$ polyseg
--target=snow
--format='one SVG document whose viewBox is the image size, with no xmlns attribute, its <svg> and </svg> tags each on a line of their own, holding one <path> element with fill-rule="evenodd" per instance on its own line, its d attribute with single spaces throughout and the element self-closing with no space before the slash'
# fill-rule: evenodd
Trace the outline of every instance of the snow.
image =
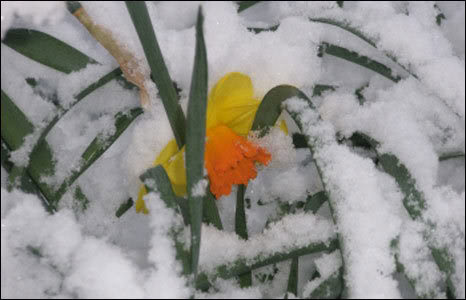
<svg viewBox="0 0 466 300">
<path fill-rule="evenodd" d="M 55 25 L 59 23 L 66 13 L 65 3 L 62 1 L 42 1 L 39 3 L 35 1 L 1 1 L 1 38 L 3 39 L 5 34 L 9 28 L 13 26 L 17 18 L 36 24 L 50 23 Z"/>
<path fill-rule="evenodd" d="M 216 200 L 224 231 L 203 224 L 199 270 L 214 278 L 218 265 L 231 266 L 239 260 L 251 264 L 275 254 L 339 238 L 341 250 L 302 256 L 299 260 L 298 296 L 307 297 L 324 280 L 344 268 L 345 296 L 355 298 L 397 298 L 415 295 L 438 298 L 445 297 L 445 276 L 434 262 L 428 247 L 447 248 L 456 266 L 451 278 L 458 298 L 465 298 L 465 174 L 464 156 L 446 160 L 441 159 L 446 155 L 465 152 L 465 6 L 464 2 L 424 2 L 344 2 L 342 9 L 334 2 L 261 2 L 238 14 L 235 2 L 145 2 L 170 75 L 180 89 L 180 103 L 185 113 L 191 82 L 195 40 L 195 25 L 198 8 L 202 4 L 209 74 L 208 91 L 228 72 L 242 72 L 251 77 L 255 96 L 260 99 L 272 88 L 280 84 L 294 85 L 311 97 L 314 84 L 326 84 L 338 87 L 311 99 L 318 109 L 312 112 L 300 100 L 288 100 L 287 107 L 299 114 L 305 125 L 303 132 L 315 145 L 314 149 L 294 149 L 291 134 L 299 131 L 289 116 L 283 113 L 290 135 L 275 127 L 263 138 L 251 134 L 248 138 L 271 153 L 272 159 L 267 166 L 257 165 L 258 176 L 249 183 L 245 195 L 248 241 L 235 235 L 236 186 L 231 194 Z M 75 183 L 63 197 L 55 214 L 46 213 L 38 197 L 15 190 L 7 190 L 8 174 L 2 165 L 1 174 L 1 298 L 248 298 L 281 298 L 285 295 L 290 266 L 289 260 L 254 270 L 252 287 L 241 288 L 236 280 L 215 278 L 209 291 L 196 291 L 177 260 L 173 238 L 178 238 L 189 249 L 189 227 L 185 227 L 181 216 L 167 208 L 156 191 L 145 196 L 150 215 L 136 214 L 133 207 L 118 219 L 115 211 L 130 198 L 135 199 L 141 185 L 140 176 L 174 137 L 155 84 L 146 77 L 145 85 L 150 95 L 150 104 L 119 138 Z M 67 75 L 34 62 L 2 44 L 1 73 L 2 89 L 25 114 L 36 129 L 9 159 L 19 166 L 27 165 L 34 142 L 59 110 L 48 98 L 56 94 L 60 107 L 69 108 L 80 91 L 119 66 L 115 60 L 66 9 L 64 2 L 2 1 L 2 40 L 10 28 L 29 28 L 47 33 L 65 42 L 99 62 Z M 80 164 L 83 151 L 97 135 L 111 135 L 115 130 L 113 115 L 139 106 L 138 91 L 126 89 L 113 80 L 83 99 L 63 116 L 46 138 L 55 159 L 55 173 L 42 179 L 56 188 Z M 426 200 L 427 207 L 422 219 L 413 222 L 402 205 L 403 196 L 396 182 L 374 163 L 374 152 L 337 142 L 335 136 L 348 139 L 354 132 L 364 132 L 379 141 L 378 153 L 394 154 L 406 166 Z M 111 33 L 122 46 L 136 57 L 139 69 L 146 76 L 151 72 L 124 2 L 80 2 L 92 18 Z M 386 65 L 403 78 L 396 83 L 358 65 L 329 55 L 317 56 L 322 41 L 350 49 Z M 325 188 L 331 199 L 315 215 L 299 209 L 283 217 L 283 207 L 299 207 L 309 197 Z M 333 25 L 309 21 L 309 18 L 327 18 L 349 24 L 362 32 L 374 42 L 374 47 L 353 34 Z M 87 210 L 77 210 L 74 192 L 78 186 L 89 201 Z M 207 181 L 202 179 L 191 191 L 196 196 L 204 195 Z M 277 31 L 249 32 L 248 27 L 269 27 L 280 23 Z M 440 26 L 435 23 L 439 11 L 446 15 Z M 34 89 L 24 81 L 30 77 L 39 83 Z M 361 103 L 354 92 L 364 86 Z M 396 259 L 404 266 L 404 273 L 398 273 Z M 315 269 L 322 277 L 310 280 Z"/>
<path fill-rule="evenodd" d="M 191 194 L 194 197 L 202 197 L 206 195 L 206 189 L 209 183 L 207 179 L 201 179 L 192 187 Z"/>
<path fill-rule="evenodd" d="M 325 254 L 321 257 L 315 260 L 316 268 L 320 275 L 321 276 L 307 283 L 303 291 L 303 297 L 308 299 L 314 289 L 318 287 L 321 283 L 335 274 L 339 269 L 342 265 L 341 255 L 337 250 L 329 254 Z"/>
</svg>

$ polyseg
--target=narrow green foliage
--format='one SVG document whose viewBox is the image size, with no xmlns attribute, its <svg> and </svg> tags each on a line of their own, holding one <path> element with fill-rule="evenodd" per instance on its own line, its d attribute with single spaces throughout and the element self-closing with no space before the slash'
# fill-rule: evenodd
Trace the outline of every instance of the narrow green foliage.
<svg viewBox="0 0 466 300">
<path fill-rule="evenodd" d="M 30 29 L 10 29 L 2 42 L 16 51 L 29 58 L 37 62 L 56 70 L 67 74 L 85 68 L 90 63 L 96 63 L 96 61 L 76 49 L 65 43 L 45 33 Z"/>
<path fill-rule="evenodd" d="M 158 166 L 150 169 L 140 176 L 141 181 L 144 183 L 148 192 L 157 192 L 162 200 L 168 208 L 174 210 L 175 214 L 181 213 L 178 207 L 179 204 L 172 188 L 170 180 L 165 170 L 162 166 L 158 165 Z M 176 255 L 176 259 L 181 263 L 183 270 L 183 274 L 188 275 L 190 272 L 190 255 L 183 249 L 185 248 L 183 243 L 179 237 L 182 231 L 182 224 L 178 224 L 173 227 L 170 234 L 175 243 Z"/>
<path fill-rule="evenodd" d="M 300 133 L 293 133 L 292 137 L 293 141 L 293 144 L 296 149 L 302 148 L 306 148 L 308 147 L 307 142 L 305 136 Z"/>
<path fill-rule="evenodd" d="M 238 185 L 237 196 L 235 215 L 235 231 L 238 236 L 245 240 L 249 239 L 248 238 L 247 223 L 244 202 L 244 197 L 246 189 L 246 185 Z M 239 276 L 239 283 L 242 288 L 252 286 L 252 275 L 251 271 L 246 273 Z"/>
<path fill-rule="evenodd" d="M 328 201 L 328 197 L 326 192 L 325 191 L 321 191 L 311 196 L 308 196 L 304 207 L 304 211 L 308 212 L 309 211 L 315 214 L 326 201 Z"/>
<path fill-rule="evenodd" d="M 134 202 L 131 197 L 128 200 L 121 204 L 117 211 L 116 210 L 115 216 L 119 218 L 125 213 L 133 206 Z"/>
<path fill-rule="evenodd" d="M 141 1 L 126 1 L 126 5 L 138 35 L 148 62 L 152 72 L 151 76 L 157 87 L 170 123 L 172 129 L 179 148 L 181 149 L 185 143 L 185 117 L 181 108 L 178 102 L 177 94 L 174 86 L 170 78 L 167 67 L 164 61 L 147 9 L 145 2 Z"/>
<path fill-rule="evenodd" d="M 70 106 L 70 108 L 76 104 L 81 100 L 91 93 L 114 79 L 122 80 L 126 82 L 124 88 L 127 84 L 130 87 L 136 87 L 131 83 L 130 83 L 122 76 L 122 72 L 120 68 L 116 68 L 100 78 L 96 81 L 77 94 L 74 98 L 77 99 Z"/>
<path fill-rule="evenodd" d="M 416 188 L 416 184 L 415 180 L 411 175 L 408 170 L 399 160 L 395 155 L 385 153 L 378 156 L 379 162 L 382 166 L 385 172 L 386 172 L 395 178 L 396 181 L 404 195 L 403 203 L 410 216 L 415 220 L 420 218 L 422 214 L 426 207 L 426 204 L 423 196 L 421 192 Z"/>
<path fill-rule="evenodd" d="M 194 65 L 192 75 L 187 115 L 186 163 L 186 170 L 188 199 L 191 222 L 191 269 L 196 277 L 199 257 L 203 208 L 203 204 L 205 196 L 198 190 L 201 183 L 204 179 L 204 155 L 206 124 L 207 92 L 207 56 L 203 33 L 203 17 L 201 7 L 199 9 L 196 26 L 196 43 Z"/>
<path fill-rule="evenodd" d="M 247 9 L 260 2 L 262 1 L 238 1 L 238 8 L 237 12 L 239 13 Z"/>
<path fill-rule="evenodd" d="M 312 97 L 317 96 L 322 96 L 323 93 L 327 91 L 334 91 L 336 88 L 336 86 L 326 85 L 320 84 L 316 84 L 313 88 L 313 90 Z"/>
<path fill-rule="evenodd" d="M 7 173 L 9 178 L 8 183 L 8 188 L 17 187 L 21 190 L 27 193 L 31 193 L 36 195 L 46 204 L 47 202 L 37 186 L 31 178 L 27 172 L 27 171 L 14 165 L 9 159 L 10 157 L 10 150 L 7 144 L 3 141 L 3 137 L 1 144 L 2 155 L 1 164 Z M 12 173 L 18 172 L 18 170 L 22 172 L 17 176 L 12 176 Z M 11 177 L 15 177 L 11 179 Z"/>
<path fill-rule="evenodd" d="M 204 198 L 203 207 L 203 221 L 208 224 L 210 224 L 214 226 L 219 230 L 223 230 L 223 226 L 221 220 L 216 202 L 215 196 L 211 193 L 210 188 L 211 187 L 207 187 L 206 190 L 206 197 Z"/>
<path fill-rule="evenodd" d="M 326 54 L 341 58 L 359 65 L 363 67 L 371 70 L 385 77 L 394 82 L 397 82 L 402 78 L 397 75 L 395 76 L 390 68 L 377 61 L 373 60 L 366 56 L 361 55 L 356 52 L 347 49 L 330 43 L 322 42 L 322 51 Z"/>
<path fill-rule="evenodd" d="M 421 218 L 426 208 L 426 202 L 423 193 L 419 191 L 416 185 L 416 181 L 407 168 L 400 161 L 395 155 L 384 153 L 377 153 L 380 164 L 386 173 L 390 175 L 394 178 L 404 195 L 403 203 L 405 208 L 412 219 L 426 222 Z M 455 262 L 450 254 L 449 249 L 437 247 L 433 245 L 432 238 L 428 233 L 425 233 L 425 239 L 429 242 L 429 247 L 435 262 L 441 271 L 445 273 L 447 285 L 447 293 L 454 295 L 455 293 L 455 288 L 451 278 L 456 270 Z M 363 139 L 375 149 L 378 150 L 379 142 L 368 136 L 362 133 L 358 133 L 359 137 Z M 435 224 L 425 224 L 429 228 L 435 229 Z"/>
<path fill-rule="evenodd" d="M 282 103 L 288 99 L 292 97 L 301 97 L 305 96 L 301 91 L 292 86 L 286 85 L 281 85 L 273 88 L 267 92 L 259 106 L 257 111 L 255 117 L 251 130 L 255 131 L 259 130 L 259 136 L 264 136 L 268 131 L 270 127 L 274 126 L 278 119 L 282 111 Z"/>
<path fill-rule="evenodd" d="M 351 26 L 348 22 L 343 22 L 338 20 L 326 18 L 310 18 L 308 19 L 312 22 L 322 23 L 336 26 L 344 30 L 353 34 L 358 37 L 372 46 L 376 48 L 376 44 L 372 39 L 356 28 Z"/>
<path fill-rule="evenodd" d="M 73 171 L 71 175 L 66 179 L 64 181 L 56 193 L 55 200 L 57 203 L 71 185 L 108 149 L 138 116 L 143 112 L 141 108 L 134 108 L 128 113 L 119 113 L 114 117 L 116 132 L 109 136 L 98 135 L 87 148 L 82 155 L 82 160 L 79 168 Z"/>
<path fill-rule="evenodd" d="M 89 200 L 85 195 L 82 190 L 79 186 L 76 186 L 75 190 L 74 191 L 74 200 L 73 207 L 74 211 L 79 211 L 83 212 L 84 211 L 88 208 L 89 204 Z"/>
<path fill-rule="evenodd" d="M 13 163 L 9 160 L 10 156 L 10 151 L 7 145 L 3 140 L 3 138 L 1 138 L 1 165 L 5 170 L 8 174 L 13 167 Z"/>
<path fill-rule="evenodd" d="M 439 157 L 439 161 L 445 161 L 451 159 L 456 159 L 460 158 L 464 159 L 465 157 L 465 153 L 463 152 L 459 152 L 460 151 L 456 152 L 448 153 L 442 155 Z"/>
<path fill-rule="evenodd" d="M 21 110 L 17 107 L 6 93 L 2 89 L 1 94 L 1 116 L 0 120 L 1 124 L 1 134 L 2 138 L 9 147 L 13 151 L 19 148 L 23 143 L 25 137 L 33 133 L 34 129 L 33 125 L 30 122 Z"/>
<path fill-rule="evenodd" d="M 309 21 L 327 24 L 331 25 L 336 26 L 356 36 L 375 48 L 377 48 L 375 41 L 369 36 L 350 24 L 349 22 L 326 18 L 310 18 Z M 387 52 L 383 51 L 384 55 L 390 59 L 413 77 L 418 78 L 417 75 L 410 70 L 405 66 L 403 64 L 399 63 L 397 58 L 391 54 Z"/>
<path fill-rule="evenodd" d="M 357 89 L 355 90 L 355 94 L 357 98 L 360 105 L 362 105 L 367 101 L 362 93 L 369 85 L 368 81 L 367 83 L 363 85 Z"/>
<path fill-rule="evenodd" d="M 248 237 L 247 224 L 244 203 L 244 198 L 246 187 L 245 185 L 238 185 L 237 196 L 236 206 L 235 217 L 235 233 L 243 239 L 247 241 Z"/>
<path fill-rule="evenodd" d="M 218 266 L 213 274 L 199 274 L 196 281 L 196 288 L 203 290 L 205 290 L 210 286 L 209 281 L 212 281 L 218 278 L 227 279 L 244 274 L 253 270 L 269 265 L 281 262 L 292 258 L 314 253 L 323 252 L 331 252 L 338 248 L 338 240 L 334 239 L 328 243 L 318 243 L 299 248 L 291 249 L 285 252 L 276 253 L 265 257 L 262 255 L 247 261 L 241 259 L 231 264 Z"/>
<path fill-rule="evenodd" d="M 273 32 L 277 30 L 280 24 L 279 24 L 266 28 L 260 28 L 252 27 L 248 27 L 248 30 L 253 32 L 257 34 L 262 32 L 266 32 L 270 31 Z"/>
<path fill-rule="evenodd" d="M 340 298 L 343 291 L 344 284 L 343 279 L 343 268 L 338 268 L 340 269 L 325 280 L 315 289 L 313 291 L 310 295 L 310 299 L 336 299 Z"/>
<path fill-rule="evenodd" d="M 179 213 L 178 204 L 176 200 L 176 196 L 172 188 L 171 183 L 165 170 L 160 164 L 156 167 L 148 169 L 145 173 L 141 175 L 140 179 L 145 185 L 149 193 L 150 191 L 156 191 L 160 194 L 160 198 L 164 201 L 167 207 L 172 209 Z"/>
<path fill-rule="evenodd" d="M 299 257 L 293 257 L 291 261 L 289 276 L 288 281 L 287 289 L 287 293 L 290 293 L 295 295 L 296 297 L 298 294 L 298 281 L 299 261 Z"/>
<path fill-rule="evenodd" d="M 13 102 L 5 92 L 1 91 L 1 115 L 0 119 L 1 125 L 1 134 L 2 142 L 6 144 L 4 151 L 8 150 L 13 151 L 19 149 L 22 145 L 25 137 L 33 133 L 34 127 L 20 109 Z M 27 170 L 27 175 L 22 168 L 14 166 L 10 169 L 10 178 L 18 182 L 20 188 L 24 188 L 25 191 L 32 192 L 39 194 L 38 189 L 43 196 L 44 203 L 48 211 L 52 211 L 55 209 L 51 205 L 53 198 L 53 190 L 47 185 L 39 181 L 42 174 L 52 174 L 54 164 L 53 163 L 51 151 L 48 144 L 44 143 L 44 151 L 40 155 L 41 161 L 35 164 L 30 164 Z M 30 162 L 34 158 L 31 153 Z M 14 170 L 12 175 L 12 170 Z"/>
<path fill-rule="evenodd" d="M 446 17 L 444 13 L 442 12 L 437 4 L 434 4 L 434 8 L 437 12 L 436 19 L 436 23 L 439 27 L 440 26 L 442 25 L 442 21 L 447 19 L 446 18 Z"/>
</svg>

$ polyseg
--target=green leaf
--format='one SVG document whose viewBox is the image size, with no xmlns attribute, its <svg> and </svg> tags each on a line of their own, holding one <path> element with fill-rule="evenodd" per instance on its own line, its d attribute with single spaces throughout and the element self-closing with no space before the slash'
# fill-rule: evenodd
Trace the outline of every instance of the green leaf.
<svg viewBox="0 0 466 300">
<path fill-rule="evenodd" d="M 351 33 L 366 42 L 372 46 L 376 48 L 376 44 L 372 39 L 356 28 L 352 26 L 347 22 L 343 22 L 338 20 L 327 18 L 310 18 L 308 19 L 312 22 L 322 23 L 331 25 L 336 26 L 346 31 Z"/>
<path fill-rule="evenodd" d="M 319 84 L 316 84 L 313 88 L 313 92 L 312 97 L 316 96 L 320 96 L 326 91 L 334 91 L 337 87 L 335 86 Z"/>
<path fill-rule="evenodd" d="M 460 151 L 456 152 L 446 153 L 440 156 L 439 157 L 439 161 L 445 161 L 445 160 L 461 158 L 464 160 L 465 156 L 465 153 L 463 152 L 458 152 Z"/>
<path fill-rule="evenodd" d="M 248 27 L 247 29 L 250 31 L 254 32 L 256 34 L 263 32 L 272 32 L 276 31 L 279 27 L 280 24 L 279 24 L 266 28 Z"/>
<path fill-rule="evenodd" d="M 343 291 L 344 284 L 343 281 L 343 268 L 341 268 L 325 280 L 315 289 L 313 291 L 310 295 L 310 299 L 336 299 L 340 298 Z"/>
<path fill-rule="evenodd" d="M 237 196 L 235 215 L 235 233 L 243 239 L 246 240 L 248 239 L 247 223 L 244 204 L 244 196 L 246 189 L 246 185 L 238 185 Z M 239 278 L 240 288 L 250 287 L 252 284 L 252 272 L 247 272 L 247 273 L 240 275 Z"/>
<path fill-rule="evenodd" d="M 37 62 L 61 72 L 68 73 L 66 74 L 85 68 L 90 63 L 97 63 L 96 61 L 76 49 L 65 43 L 45 33 L 30 29 L 10 29 L 7 33 L 3 42 L 6 45 L 25 56 Z"/>
<path fill-rule="evenodd" d="M 345 48 L 332 44 L 323 41 L 321 50 L 325 53 L 354 63 L 371 70 L 385 77 L 394 82 L 398 82 L 402 78 L 397 75 L 395 76 L 390 68 L 377 61 L 373 60 L 366 56 L 361 55 L 354 51 L 349 50 Z"/>
<path fill-rule="evenodd" d="M 13 167 L 13 163 L 9 160 L 10 156 L 10 151 L 6 143 L 4 141 L 2 136 L 1 141 L 1 165 L 5 170 L 8 174 Z"/>
<path fill-rule="evenodd" d="M 248 237 L 247 224 L 244 203 L 244 196 L 246 188 L 246 186 L 244 185 L 238 185 L 237 196 L 236 206 L 235 217 L 235 231 L 238 236 L 247 241 Z"/>
<path fill-rule="evenodd" d="M 99 135 L 95 138 L 87 148 L 82 155 L 82 161 L 79 168 L 73 171 L 71 175 L 66 179 L 64 181 L 56 193 L 56 202 L 58 202 L 68 189 L 79 177 L 82 174 L 109 148 L 128 127 L 143 111 L 141 108 L 135 108 L 126 113 L 119 113 L 114 117 L 116 130 L 115 133 L 107 137 Z"/>
<path fill-rule="evenodd" d="M 131 197 L 128 200 L 121 204 L 117 211 L 116 210 L 115 216 L 119 218 L 125 213 L 133 206 L 134 202 Z"/>
<path fill-rule="evenodd" d="M 397 183 L 404 195 L 403 203 L 405 207 L 412 219 L 416 220 L 421 217 L 423 212 L 426 208 L 426 205 L 424 197 L 420 191 L 416 187 L 416 181 L 411 175 L 408 170 L 399 160 L 396 156 L 392 154 L 385 153 L 378 155 L 379 161 L 385 172 L 391 175 L 395 179 Z"/>
<path fill-rule="evenodd" d="M 177 94 L 174 86 L 171 80 L 153 29 L 152 25 L 145 2 L 141 1 L 126 1 L 126 5 L 141 43 L 147 60 L 152 72 L 151 76 L 157 87 L 165 109 L 179 149 L 181 149 L 185 143 L 185 117 L 181 108 L 178 102 Z"/>
<path fill-rule="evenodd" d="M 304 247 L 291 249 L 286 252 L 280 252 L 267 256 L 259 255 L 259 256 L 247 261 L 240 259 L 230 264 L 218 266 L 213 274 L 199 274 L 196 281 L 196 288 L 203 290 L 205 290 L 210 286 L 209 281 L 213 281 L 218 278 L 227 279 L 235 277 L 265 266 L 274 264 L 297 257 L 305 255 L 324 251 L 327 252 L 331 252 L 338 248 L 339 244 L 337 238 L 327 243 L 315 243 Z"/>
<path fill-rule="evenodd" d="M 2 89 L 1 94 L 1 116 L 0 120 L 1 124 L 1 134 L 2 138 L 13 151 L 21 147 L 24 141 L 24 138 L 34 132 L 34 127 L 27 118 L 21 110 L 17 107 L 6 93 Z"/>
<path fill-rule="evenodd" d="M 174 210 L 176 214 L 179 213 L 177 198 L 172 188 L 171 183 L 165 170 L 160 164 L 158 166 L 150 169 L 140 176 L 141 181 L 144 183 L 148 192 L 155 192 L 159 193 L 160 197 L 167 207 Z M 188 275 L 190 272 L 190 255 L 183 249 L 185 248 L 183 243 L 179 237 L 182 231 L 181 225 L 174 225 L 175 227 L 171 229 L 171 236 L 175 243 L 176 255 L 176 259 L 181 263 L 183 270 L 183 274 Z"/>
<path fill-rule="evenodd" d="M 262 1 L 238 1 L 238 8 L 237 12 L 239 13 L 247 9 L 260 2 Z"/>
<path fill-rule="evenodd" d="M 206 124 L 207 90 L 207 78 L 208 74 L 207 67 L 207 56 L 204 39 L 203 30 L 203 20 L 202 9 L 199 7 L 196 26 L 196 43 L 194 65 L 192 75 L 187 115 L 186 163 L 186 167 L 187 187 L 191 221 L 191 269 L 196 277 L 198 264 L 201 238 L 201 230 L 204 196 L 198 195 L 194 191 L 197 186 L 204 178 L 204 155 Z"/>
<path fill-rule="evenodd" d="M 5 145 L 4 151 L 8 150 L 13 151 L 19 149 L 22 145 L 25 137 L 33 133 L 34 127 L 23 113 L 2 89 L 1 96 L 1 115 L 0 119 L 1 125 L 1 138 Z M 40 182 L 42 168 L 44 164 L 48 167 L 43 169 L 48 175 L 52 171 L 54 166 L 51 151 L 48 144 L 44 143 L 44 150 L 41 154 L 41 159 L 38 164 L 30 164 L 27 169 L 28 176 L 24 174 L 24 170 L 19 169 L 13 165 L 10 171 L 15 170 L 13 176 L 17 175 L 19 179 L 19 187 L 28 192 L 36 192 L 37 195 L 39 189 L 46 208 L 49 212 L 55 210 L 52 204 L 54 197 L 53 189 L 44 183 Z M 29 185 L 31 180 L 35 187 Z M 30 162 L 34 158 L 30 156 Z M 25 175 L 29 178 L 24 178 Z"/>
<path fill-rule="evenodd" d="M 121 69 L 117 68 L 102 77 L 98 80 L 87 87 L 77 95 L 75 97 L 75 102 L 71 103 L 69 107 L 65 109 L 61 109 L 48 125 L 45 127 L 33 148 L 31 152 L 31 158 L 37 157 L 41 158 L 43 156 L 37 152 L 44 151 L 46 146 L 45 143 L 46 143 L 45 139 L 48 134 L 64 115 L 72 109 L 81 100 L 94 91 L 122 74 Z M 30 163 L 32 162 L 34 165 L 34 159 L 30 159 Z"/>
<path fill-rule="evenodd" d="M 211 192 L 210 187 L 206 187 L 206 197 L 204 198 L 203 207 L 203 221 L 208 224 L 210 224 L 214 226 L 219 230 L 223 230 L 223 226 L 221 220 L 216 202 L 217 201 L 215 197 Z"/>
<path fill-rule="evenodd" d="M 378 48 L 374 40 L 366 34 L 361 31 L 346 21 L 342 21 L 334 19 L 326 18 L 310 18 L 309 21 L 327 24 L 331 25 L 336 26 L 356 36 L 375 48 Z M 384 54 L 386 56 L 412 76 L 418 78 L 416 74 L 412 72 L 409 68 L 398 62 L 398 59 L 390 53 L 386 52 L 387 51 L 382 51 Z"/>
<path fill-rule="evenodd" d="M 291 293 L 295 295 L 296 297 L 298 294 L 298 281 L 299 261 L 299 257 L 293 257 L 291 261 L 290 271 L 288 281 L 287 289 L 287 293 Z"/>
<path fill-rule="evenodd" d="M 278 119 L 282 111 L 282 103 L 288 99 L 292 97 L 307 97 L 299 90 L 292 86 L 286 85 L 281 85 L 273 88 L 267 92 L 259 106 L 257 111 L 255 117 L 251 130 L 255 131 L 260 130 L 259 136 L 264 136 L 268 131 L 270 127 L 274 126 Z"/>
<path fill-rule="evenodd" d="M 317 212 L 324 202 L 328 201 L 328 196 L 326 192 L 325 191 L 321 191 L 313 195 L 308 197 L 305 204 L 304 209 L 306 212 L 310 211 L 314 214 L 317 213 Z"/>
<path fill-rule="evenodd" d="M 380 165 L 382 166 L 383 170 L 394 178 L 404 195 L 403 202 L 405 209 L 413 220 L 417 220 L 426 223 L 423 219 L 423 214 L 426 209 L 426 202 L 423 193 L 418 190 L 415 179 L 406 167 L 395 155 L 388 153 L 380 153 L 378 147 L 380 143 L 374 139 L 362 133 L 358 133 L 359 137 L 366 140 L 366 142 L 376 149 Z M 425 237 L 429 244 L 429 248 L 436 263 L 440 270 L 446 274 L 447 292 L 454 295 L 456 290 L 451 277 L 452 277 L 455 272 L 456 266 L 449 249 L 438 247 L 427 231 Z M 435 224 L 431 224 L 427 223 L 426 226 L 435 231 Z"/>
</svg>

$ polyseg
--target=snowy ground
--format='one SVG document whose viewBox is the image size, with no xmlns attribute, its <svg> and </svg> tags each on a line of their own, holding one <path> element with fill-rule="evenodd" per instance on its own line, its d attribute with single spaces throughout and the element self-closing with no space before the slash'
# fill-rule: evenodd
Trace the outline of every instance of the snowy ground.
<svg viewBox="0 0 466 300">
<path fill-rule="evenodd" d="M 457 267 L 452 277 L 458 298 L 465 298 L 465 157 L 439 161 L 447 153 L 465 152 L 465 2 L 412 2 L 345 2 L 342 9 L 334 2 L 285 2 L 259 3 L 239 14 L 234 2 L 202 2 L 209 74 L 209 90 L 227 72 L 243 72 L 251 77 L 257 98 L 261 98 L 277 84 L 290 84 L 311 95 L 314 84 L 335 85 L 337 89 L 312 98 L 323 120 L 316 122 L 316 115 L 300 110 L 307 125 L 304 133 L 322 143 L 314 154 L 322 163 L 325 185 L 331 192 L 338 223 L 335 227 L 328 205 L 324 205 L 316 215 L 297 213 L 265 226 L 268 221 L 276 220 L 282 203 L 292 204 L 322 190 L 322 184 L 308 149 L 294 149 L 291 137 L 276 129 L 259 142 L 271 152 L 272 160 L 249 185 L 246 194 L 251 204 L 246 210 L 250 240 L 244 242 L 234 234 L 236 190 L 217 201 L 225 231 L 207 226 L 203 228 L 200 269 L 206 272 L 241 257 L 249 258 L 318 242 L 329 242 L 339 233 L 345 242 L 343 253 L 348 298 L 397 298 L 425 294 L 444 297 L 438 283 L 445 279 L 432 260 L 424 239 L 425 224 L 410 219 L 403 207 L 403 196 L 395 181 L 374 164 L 369 153 L 327 140 L 328 136 L 350 137 L 355 131 L 367 133 L 381 143 L 379 152 L 395 154 L 410 171 L 427 202 L 426 219 L 438 225 L 432 235 L 439 245 L 449 245 Z M 73 210 L 73 193 L 65 194 L 57 214 L 48 214 L 37 197 L 15 190 L 7 191 L 7 173 L 1 170 L 1 298 L 184 298 L 194 294 L 201 298 L 240 298 L 283 297 L 286 292 L 290 260 L 254 271 L 252 288 L 241 289 L 235 280 L 218 280 L 208 293 L 195 292 L 181 275 L 167 227 L 177 220 L 156 195 L 148 196 L 150 215 L 136 214 L 134 207 L 120 218 L 115 218 L 115 210 L 130 197 L 135 199 L 140 186 L 139 176 L 173 137 L 163 106 L 153 91 L 150 109 L 140 116 L 107 152 L 76 182 L 91 202 L 85 212 Z M 71 45 L 101 63 L 67 76 L 28 59 L 2 44 L 1 53 L 1 86 L 34 125 L 40 127 L 53 116 L 54 107 L 25 84 L 25 77 L 42 78 L 45 91 L 57 91 L 59 101 L 66 106 L 74 94 L 119 65 L 66 10 L 64 3 L 9 3 L 5 0 L 2 4 L 2 40 L 8 28 L 31 28 L 45 32 Z M 46 181 L 56 184 L 65 178 L 86 147 L 99 132 L 114 130 L 112 116 L 116 113 L 139 105 L 138 92 L 125 90 L 113 80 L 86 98 L 61 120 L 47 138 L 56 159 L 56 174 Z M 180 87 L 183 110 L 187 107 L 194 53 L 197 2 L 147 2 L 149 12 L 171 77 Z M 144 53 L 124 4 L 119 2 L 82 2 L 90 15 L 109 30 L 144 62 Z M 316 268 L 323 279 L 335 273 L 342 265 L 342 256 L 335 252 L 300 257 L 298 297 L 307 297 L 319 283 L 317 279 L 309 281 Z M 395 83 L 376 73 L 335 57 L 317 55 L 322 41 L 345 47 L 383 63 L 403 79 Z M 308 18 L 331 18 L 349 21 L 376 41 L 377 49 L 354 35 L 329 24 L 310 22 Z M 422 282 L 413 290 L 397 271 L 390 244 L 395 238 L 399 241 L 399 259 L 408 274 Z M 24 164 L 28 156 L 27 145 L 16 152 L 13 160 Z M 253 33 L 247 27 L 268 27 L 279 24 L 277 31 Z M 365 101 L 362 106 L 354 92 L 361 86 Z M 300 101 L 288 101 L 290 110 L 300 108 Z M 435 22 L 440 10 L 445 16 L 440 26 Z M 418 78 L 409 75 L 399 64 L 409 68 Z M 260 280 L 265 275 L 275 274 L 271 280 Z M 387 53 L 397 58 L 398 65 L 387 57 Z M 297 130 L 289 121 L 290 130 Z"/>
</svg>

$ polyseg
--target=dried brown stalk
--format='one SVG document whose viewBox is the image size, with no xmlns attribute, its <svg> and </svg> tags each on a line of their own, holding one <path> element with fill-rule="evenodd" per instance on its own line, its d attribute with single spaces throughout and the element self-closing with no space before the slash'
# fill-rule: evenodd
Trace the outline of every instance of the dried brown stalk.
<svg viewBox="0 0 466 300">
<path fill-rule="evenodd" d="M 73 14 L 86 28 L 89 32 L 117 61 L 126 79 L 138 87 L 140 92 L 140 98 L 141 106 L 145 108 L 149 107 L 149 96 L 145 84 L 146 76 L 142 73 L 138 61 L 134 55 L 116 39 L 114 37 L 111 31 L 100 25 L 94 22 L 85 9 L 81 5 Z"/>
</svg>

